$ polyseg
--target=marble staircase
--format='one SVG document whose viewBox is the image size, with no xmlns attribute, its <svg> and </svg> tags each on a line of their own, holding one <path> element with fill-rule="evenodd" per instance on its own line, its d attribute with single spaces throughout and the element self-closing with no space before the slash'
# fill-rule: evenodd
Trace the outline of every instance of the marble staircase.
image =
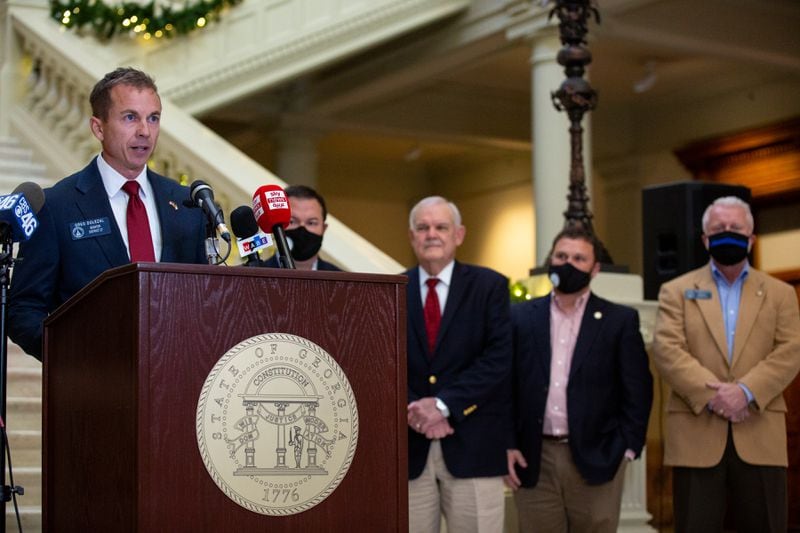
<svg viewBox="0 0 800 533">
<path fill-rule="evenodd" d="M 16 345 L 9 342 L 7 414 L 6 426 L 8 434 L 14 485 L 24 486 L 24 495 L 16 496 L 24 532 L 41 531 L 42 473 L 41 465 L 42 455 L 42 364 L 34 358 L 23 353 Z M 18 531 L 13 503 L 9 501 L 6 505 L 6 531 Z M 6 475 L 6 483 L 11 484 L 7 470 Z"/>
<path fill-rule="evenodd" d="M 16 498 L 24 532 L 41 531 L 42 457 L 42 364 L 34 358 L 23 353 L 19 347 L 9 342 L 8 347 L 7 410 L 6 422 L 14 484 L 24 487 L 25 493 Z M 0 140 L 0 193 L 7 194 L 23 181 L 32 181 L 44 186 L 49 183 L 45 178 L 45 167 L 34 160 L 31 150 L 25 148 L 15 139 L 3 136 Z M 6 531 L 18 531 L 13 502 L 7 502 L 6 507 Z M 6 483 L 11 484 L 7 469 Z"/>
</svg>

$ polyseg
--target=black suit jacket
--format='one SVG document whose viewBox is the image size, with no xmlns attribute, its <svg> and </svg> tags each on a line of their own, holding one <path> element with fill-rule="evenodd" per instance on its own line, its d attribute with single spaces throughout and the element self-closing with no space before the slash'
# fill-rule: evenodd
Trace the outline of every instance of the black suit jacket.
<svg viewBox="0 0 800 533">
<path fill-rule="evenodd" d="M 42 324 L 44 319 L 59 306 L 104 271 L 131 262 L 117 224 L 95 160 L 82 170 L 60 181 L 51 188 L 45 190 L 45 204 L 37 215 L 40 225 L 29 241 L 20 244 L 19 255 L 21 259 L 15 267 L 11 285 L 9 311 L 9 336 L 28 353 L 42 359 Z M 189 197 L 189 189 L 172 180 L 148 170 L 148 178 L 153 189 L 162 235 L 161 262 L 194 263 L 202 264 L 206 262 L 204 245 L 205 231 L 202 211 L 184 207 L 182 202 Z M 87 231 L 82 235 L 76 231 L 75 224 L 82 224 L 88 221 L 97 221 L 108 230 L 94 235 Z M 107 319 L 102 310 L 98 310 L 98 319 Z"/>
<path fill-rule="evenodd" d="M 449 421 L 455 432 L 440 442 L 448 470 L 453 476 L 463 478 L 503 475 L 507 471 L 506 452 L 511 437 L 510 396 L 511 340 L 508 280 L 498 273 L 485 268 L 456 262 L 438 335 L 434 354 L 430 354 L 424 322 L 418 267 L 405 272 L 409 279 L 407 287 L 408 322 L 407 326 L 408 374 L 408 402 L 425 397 L 439 397 L 450 409 Z M 413 479 L 419 476 L 424 468 L 431 440 L 413 431 L 408 430 L 409 478 Z"/>
<path fill-rule="evenodd" d="M 317 270 L 322 271 L 342 271 L 337 266 L 318 257 L 317 262 Z M 256 266 L 262 267 L 277 268 L 281 268 L 278 262 L 277 254 L 273 254 L 269 259 L 265 260 L 259 260 L 259 264 Z"/>
<path fill-rule="evenodd" d="M 652 399 L 652 378 L 639 326 L 638 314 L 634 309 L 616 304 L 591 294 L 586 306 L 573 355 L 567 389 L 569 445 L 574 463 L 589 484 L 600 484 L 613 479 L 627 448 L 639 454 L 644 445 Z M 535 486 L 539 478 L 544 414 L 550 380 L 551 347 L 550 340 L 550 296 L 512 306 L 514 354 L 514 393 L 516 446 L 527 459 L 527 469 L 517 467 L 517 472 L 525 488 Z"/>
</svg>

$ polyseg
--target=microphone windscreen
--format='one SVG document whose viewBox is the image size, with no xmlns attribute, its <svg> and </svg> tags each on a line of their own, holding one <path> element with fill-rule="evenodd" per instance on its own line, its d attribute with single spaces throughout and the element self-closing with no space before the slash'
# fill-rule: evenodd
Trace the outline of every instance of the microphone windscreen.
<svg viewBox="0 0 800 533">
<path fill-rule="evenodd" d="M 259 232 L 259 227 L 254 215 L 252 208 L 248 206 L 239 206 L 231 212 L 230 217 L 232 231 L 238 239 L 243 239 L 251 237 Z"/>
<path fill-rule="evenodd" d="M 198 193 L 203 190 L 208 190 L 208 191 L 213 201 L 214 196 L 212 190 L 208 184 L 201 180 L 195 180 L 190 186 L 190 197 L 194 203 L 198 206 L 202 206 L 202 198 L 198 198 Z"/>
<path fill-rule="evenodd" d="M 43 206 L 45 202 L 45 197 L 44 192 L 38 184 L 31 182 L 23 182 L 15 188 L 12 194 L 20 194 L 24 195 L 34 214 L 37 214 Z"/>
<path fill-rule="evenodd" d="M 288 200 L 283 189 L 276 185 L 266 185 L 259 188 L 253 196 L 253 209 L 254 215 L 259 226 L 265 233 L 272 233 L 275 226 L 279 225 L 284 228 L 288 227 L 291 217 L 291 211 Z"/>
</svg>

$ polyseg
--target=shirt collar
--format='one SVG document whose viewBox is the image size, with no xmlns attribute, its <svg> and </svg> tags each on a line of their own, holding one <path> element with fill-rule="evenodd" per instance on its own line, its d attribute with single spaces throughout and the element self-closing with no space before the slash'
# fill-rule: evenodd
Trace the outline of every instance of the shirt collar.
<svg viewBox="0 0 800 533">
<path fill-rule="evenodd" d="M 576 299 L 574 306 L 571 310 L 566 310 L 562 307 L 561 302 L 561 298 L 554 290 L 551 292 L 552 298 L 552 302 L 558 310 L 564 313 L 573 313 L 577 311 L 582 311 L 585 307 L 589 297 L 591 293 L 591 290 L 587 290 Z"/>
<path fill-rule="evenodd" d="M 424 286 L 427 280 L 428 279 L 434 277 L 438 279 L 446 286 L 450 287 L 454 266 L 454 259 L 435 276 L 431 276 L 422 266 L 417 267 L 419 268 L 420 286 Z"/>
<path fill-rule="evenodd" d="M 101 152 L 96 159 L 99 172 L 105 189 L 109 198 L 114 196 L 119 193 L 123 186 L 128 180 L 108 164 L 104 159 Z M 139 183 L 141 191 L 144 193 L 145 198 L 151 195 L 152 191 L 147 176 L 147 168 L 146 165 L 135 179 Z"/>
<path fill-rule="evenodd" d="M 722 273 L 712 260 L 709 262 L 712 272 L 712 276 L 717 282 L 724 281 L 728 285 L 732 285 L 737 282 L 743 280 L 747 277 L 750 268 L 749 261 L 745 260 L 744 268 L 742 270 L 739 275 L 733 283 L 729 283 L 727 279 L 723 273 Z"/>
</svg>

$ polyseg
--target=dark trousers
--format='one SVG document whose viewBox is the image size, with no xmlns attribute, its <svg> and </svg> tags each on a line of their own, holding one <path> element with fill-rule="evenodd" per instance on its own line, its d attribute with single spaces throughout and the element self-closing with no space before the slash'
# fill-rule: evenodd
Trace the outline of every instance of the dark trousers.
<svg viewBox="0 0 800 533">
<path fill-rule="evenodd" d="M 744 462 L 737 455 L 729 428 L 726 448 L 720 463 L 710 468 L 673 467 L 673 496 L 675 533 L 714 533 L 723 531 L 727 506 L 731 520 L 730 527 L 741 533 L 785 533 L 787 529 L 787 471 L 785 467 L 752 465 Z"/>
</svg>

